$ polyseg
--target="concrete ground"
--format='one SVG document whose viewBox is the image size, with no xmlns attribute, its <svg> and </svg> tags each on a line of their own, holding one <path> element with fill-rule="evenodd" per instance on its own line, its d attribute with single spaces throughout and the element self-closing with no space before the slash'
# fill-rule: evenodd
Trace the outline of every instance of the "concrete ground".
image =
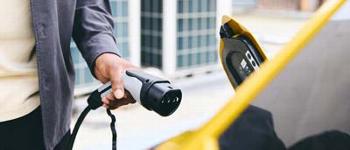
<svg viewBox="0 0 350 150">
<path fill-rule="evenodd" d="M 209 74 L 196 76 L 175 81 L 175 84 L 183 90 L 183 101 L 178 110 L 172 116 L 164 118 L 159 116 L 153 112 L 148 111 L 136 104 L 119 109 L 114 112 L 117 118 L 118 146 L 118 150 L 138 150 L 150 147 L 184 131 L 196 128 L 205 122 L 227 102 L 228 98 L 234 94 L 234 92 L 229 83 L 223 71 L 220 71 Z M 264 17 L 254 14 L 252 15 L 244 15 L 236 16 L 237 21 L 238 20 L 254 33 L 263 46 L 270 57 L 273 57 L 278 51 L 294 34 L 300 27 L 304 23 L 305 19 L 300 19 L 280 17 Z M 83 124 L 76 139 L 75 149 L 80 150 L 111 149 L 111 135 L 109 127 L 109 119 L 102 108 L 98 110 L 90 113 Z M 80 111 L 86 106 L 85 101 L 86 98 L 78 98 L 75 105 Z M 72 127 L 73 127 L 77 116 L 73 116 Z"/>
</svg>

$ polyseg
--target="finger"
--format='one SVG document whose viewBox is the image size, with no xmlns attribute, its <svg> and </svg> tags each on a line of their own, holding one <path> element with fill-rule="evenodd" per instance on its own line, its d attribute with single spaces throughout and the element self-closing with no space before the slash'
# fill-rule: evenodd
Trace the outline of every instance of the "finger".
<svg viewBox="0 0 350 150">
<path fill-rule="evenodd" d="M 103 104 L 102 106 L 108 109 L 110 107 L 106 104 Z"/>
<path fill-rule="evenodd" d="M 120 99 L 124 97 L 124 87 L 122 77 L 122 71 L 120 70 L 114 70 L 116 71 L 112 71 L 111 76 L 112 89 L 114 97 L 117 99 Z"/>
<path fill-rule="evenodd" d="M 112 92 L 108 94 L 104 97 L 109 103 L 110 103 L 116 100 L 116 98 L 115 98 L 113 93 Z"/>
<path fill-rule="evenodd" d="M 103 97 L 101 101 L 104 102 L 102 103 L 108 105 L 110 103 L 108 99 L 105 97 Z"/>
<path fill-rule="evenodd" d="M 135 100 L 134 99 L 128 91 L 123 92 L 125 93 L 123 98 L 119 99 L 118 100 L 114 99 L 113 94 L 112 96 L 108 95 L 106 97 L 110 102 L 110 104 L 119 104 L 117 105 L 121 104 L 125 104 L 134 103 L 137 101 Z"/>
<path fill-rule="evenodd" d="M 109 107 L 111 109 L 115 109 L 120 107 L 121 106 L 126 105 L 131 103 L 135 103 L 136 102 L 126 90 L 124 98 L 116 100 L 110 102 Z"/>
</svg>

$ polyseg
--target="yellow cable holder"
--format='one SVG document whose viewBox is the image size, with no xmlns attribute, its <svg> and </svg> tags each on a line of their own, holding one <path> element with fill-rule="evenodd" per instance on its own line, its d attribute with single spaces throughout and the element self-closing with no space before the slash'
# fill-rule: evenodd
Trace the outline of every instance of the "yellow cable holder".
<svg viewBox="0 0 350 150">
<path fill-rule="evenodd" d="M 229 101 L 211 120 L 195 131 L 188 131 L 165 142 L 156 147 L 157 150 L 218 150 L 218 138 L 240 115 L 249 105 L 254 100 L 258 94 L 262 92 L 268 85 L 285 67 L 313 38 L 322 28 L 336 11 L 343 5 L 346 0 L 327 0 L 316 12 L 306 23 L 303 27 L 290 42 L 289 41 L 274 58 L 262 64 L 258 72 L 254 73 L 248 78 L 237 88 L 235 96 L 231 97 Z"/>
</svg>

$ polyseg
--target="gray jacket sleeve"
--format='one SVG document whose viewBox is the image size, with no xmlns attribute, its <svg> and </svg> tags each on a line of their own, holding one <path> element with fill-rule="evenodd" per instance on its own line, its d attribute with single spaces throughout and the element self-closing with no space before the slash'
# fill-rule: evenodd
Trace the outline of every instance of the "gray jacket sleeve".
<svg viewBox="0 0 350 150">
<path fill-rule="evenodd" d="M 97 57 L 104 53 L 113 53 L 118 55 L 117 51 L 116 40 L 113 34 L 113 20 L 111 14 L 110 5 L 108 0 L 77 0 L 73 32 L 73 38 L 83 56 L 87 63 L 93 75 L 94 75 L 94 69 L 95 61 Z"/>
</svg>

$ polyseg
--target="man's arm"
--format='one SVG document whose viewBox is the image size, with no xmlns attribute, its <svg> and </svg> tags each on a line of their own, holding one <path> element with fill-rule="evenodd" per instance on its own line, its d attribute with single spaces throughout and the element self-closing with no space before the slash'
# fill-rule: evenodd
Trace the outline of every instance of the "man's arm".
<svg viewBox="0 0 350 150">
<path fill-rule="evenodd" d="M 87 63 L 93 75 L 99 80 L 104 83 L 108 81 L 112 81 L 112 93 L 103 98 L 103 100 L 105 107 L 114 108 L 134 102 L 133 98 L 127 94 L 124 94 L 124 90 L 122 78 L 122 73 L 129 68 L 135 68 L 129 62 L 119 57 L 117 52 L 116 41 L 113 35 L 113 20 L 111 14 L 109 2 L 108 0 L 77 0 L 76 12 L 75 16 L 73 32 L 73 38 Z"/>
<path fill-rule="evenodd" d="M 116 41 L 113 35 L 113 20 L 111 14 L 109 2 L 108 0 L 77 0 L 73 32 L 73 38 L 87 63 L 93 75 L 95 75 L 94 68 L 97 57 L 105 53 L 111 53 L 117 55 L 117 50 Z"/>
</svg>

